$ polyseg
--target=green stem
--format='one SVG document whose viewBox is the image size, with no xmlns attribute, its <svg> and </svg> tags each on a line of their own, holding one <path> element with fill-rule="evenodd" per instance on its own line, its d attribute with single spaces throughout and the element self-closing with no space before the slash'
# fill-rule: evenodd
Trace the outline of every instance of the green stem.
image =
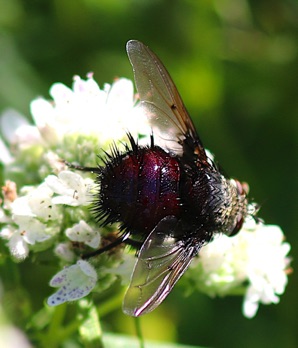
<svg viewBox="0 0 298 348">
<path fill-rule="evenodd" d="M 77 331 L 81 323 L 81 320 L 74 320 L 68 326 L 63 325 L 64 320 L 66 312 L 67 306 L 68 305 L 65 304 L 55 307 L 55 309 L 48 329 L 45 335 L 38 335 L 40 340 L 40 346 L 43 348 L 49 348 L 47 347 L 55 348 L 60 346 L 62 342 L 72 335 L 73 332 Z"/>
<path fill-rule="evenodd" d="M 61 328 L 65 315 L 66 311 L 66 304 L 55 307 L 55 309 L 49 327 L 46 334 L 42 337 L 41 346 L 42 347 L 49 347 L 54 348 L 58 347 L 60 341 L 58 337 L 59 336 L 58 332 L 60 332 Z"/>
<path fill-rule="evenodd" d="M 139 340 L 140 348 L 145 348 L 144 338 L 142 332 L 141 326 L 141 322 L 139 317 L 135 317 L 134 319 L 136 331 L 137 336 Z"/>
<path fill-rule="evenodd" d="M 120 292 L 115 296 L 101 304 L 98 308 L 98 313 L 99 317 L 102 317 L 121 307 L 121 305 L 123 298 L 123 292 Z"/>
</svg>

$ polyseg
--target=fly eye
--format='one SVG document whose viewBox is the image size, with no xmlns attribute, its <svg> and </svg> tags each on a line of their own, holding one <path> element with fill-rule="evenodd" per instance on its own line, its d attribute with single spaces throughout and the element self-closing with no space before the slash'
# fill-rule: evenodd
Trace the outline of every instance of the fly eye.
<svg viewBox="0 0 298 348">
<path fill-rule="evenodd" d="M 249 190 L 249 188 L 248 184 L 244 183 L 241 183 L 237 180 L 235 180 L 236 186 L 238 193 L 238 194 L 243 195 L 247 195 Z"/>
<path fill-rule="evenodd" d="M 239 216 L 238 218 L 237 216 L 237 221 L 235 226 L 233 230 L 229 236 L 233 236 L 237 234 L 240 230 L 242 227 L 244 220 L 243 216 Z"/>
</svg>

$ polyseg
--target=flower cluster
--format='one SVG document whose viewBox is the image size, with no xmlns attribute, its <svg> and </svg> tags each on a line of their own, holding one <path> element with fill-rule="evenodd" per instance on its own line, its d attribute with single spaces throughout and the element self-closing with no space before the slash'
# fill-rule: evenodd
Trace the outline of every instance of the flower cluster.
<svg viewBox="0 0 298 348">
<path fill-rule="evenodd" d="M 18 260 L 23 260 L 29 255 L 29 249 L 39 251 L 49 247 L 49 242 L 59 234 L 63 219 L 63 211 L 62 204 L 75 207 L 80 205 L 83 206 L 89 204 L 89 188 L 94 183 L 89 179 L 83 179 L 79 174 L 64 170 L 59 173 L 58 176 L 50 175 L 45 178 L 44 182 L 36 187 L 32 186 L 23 186 L 21 192 L 21 197 L 14 196 L 14 200 L 10 201 L 8 197 L 5 199 L 6 205 L 1 212 L 6 221 L 6 226 L 0 232 L 1 237 L 8 240 L 8 244 L 11 254 Z M 90 245 L 86 239 L 88 234 L 90 235 L 87 224 L 82 226 L 69 228 L 68 235 L 72 229 L 77 231 L 77 235 L 84 232 L 84 238 L 80 238 L 86 240 L 86 244 Z M 91 238 L 99 240 L 99 233 L 97 232 L 98 236 Z M 12 183 L 7 182 L 6 188 Z M 98 247 L 99 242 L 95 244 L 95 248 Z M 74 240 L 70 236 L 70 240 Z"/>
<path fill-rule="evenodd" d="M 241 231 L 233 237 L 228 237 L 224 235 L 219 236 L 212 242 L 202 248 L 198 261 L 193 264 L 186 276 L 190 278 L 195 287 L 212 297 L 216 296 L 223 296 L 235 293 L 244 294 L 243 313 L 246 317 L 251 318 L 255 315 L 258 309 L 259 303 L 267 304 L 279 302 L 279 297 L 284 291 L 287 284 L 287 270 L 289 269 L 290 259 L 286 256 L 290 250 L 290 245 L 284 241 L 284 236 L 281 230 L 278 226 L 256 223 L 252 218 L 248 217 Z"/>
<path fill-rule="evenodd" d="M 97 278 L 96 272 L 92 265 L 86 261 L 76 261 L 85 249 L 98 249 L 103 236 L 90 212 L 89 206 L 96 190 L 93 179 L 81 173 L 68 170 L 63 160 L 82 165 L 95 167 L 103 151 L 108 151 L 112 141 L 120 143 L 124 141 L 128 129 L 136 139 L 140 133 L 150 134 L 145 119 L 135 107 L 135 100 L 132 81 L 125 79 L 118 79 L 112 85 L 106 84 L 101 90 L 90 73 L 85 80 L 75 76 L 72 90 L 61 83 L 54 84 L 50 90 L 52 102 L 39 97 L 30 104 L 34 125 L 29 124 L 25 117 L 13 110 L 7 110 L 1 115 L 0 160 L 4 165 L 4 177 L 8 179 L 2 189 L 4 198 L 0 210 L 0 238 L 7 242 L 8 249 L 14 260 L 21 261 L 28 257 L 30 253 L 40 252 L 49 249 L 53 249 L 53 256 L 58 257 L 65 269 L 57 274 L 49 285 L 64 288 L 63 295 L 60 299 L 61 290 L 48 300 L 51 305 L 61 303 L 61 299 L 70 300 L 85 296 L 95 287 Z M 75 244 L 80 250 L 76 252 Z"/>
<path fill-rule="evenodd" d="M 84 173 L 69 171 L 61 159 L 85 166 L 95 166 L 102 151 L 109 151 L 110 142 L 123 142 L 128 129 L 136 139 L 140 135 L 150 135 L 150 129 L 143 114 L 136 108 L 132 82 L 126 79 L 119 79 L 111 85 L 106 84 L 101 90 L 90 73 L 85 81 L 75 76 L 72 90 L 61 83 L 54 84 L 49 92 L 54 100 L 48 101 L 40 97 L 32 102 L 31 109 L 34 125 L 29 124 L 24 117 L 9 109 L 1 116 L 0 160 L 4 165 L 4 175 L 7 180 L 3 188 L 3 201 L 0 210 L 0 238 L 6 242 L 9 252 L 15 260 L 20 261 L 34 253 L 50 249 L 65 268 L 58 272 L 50 281 L 50 285 L 59 289 L 48 300 L 48 304 L 52 306 L 84 297 L 95 288 L 106 288 L 116 276 L 121 276 L 126 283 L 132 268 L 133 257 L 129 254 L 123 255 L 120 261 L 108 262 L 95 269 L 91 263 L 81 260 L 75 250 L 74 245 L 95 250 L 100 247 L 103 236 L 109 231 L 99 230 L 88 208 L 96 191 L 93 180 Z M 196 288 L 212 296 L 221 296 L 233 294 L 240 291 L 244 296 L 244 315 L 248 317 L 254 316 L 260 303 L 277 303 L 286 286 L 287 278 L 289 244 L 284 242 L 284 236 L 279 227 L 257 224 L 252 219 L 247 221 L 242 230 L 237 236 L 230 238 L 221 235 L 201 250 L 199 260 L 194 262 L 186 276 Z M 99 284 L 104 277 L 98 271 L 111 275 L 106 284 Z"/>
</svg>

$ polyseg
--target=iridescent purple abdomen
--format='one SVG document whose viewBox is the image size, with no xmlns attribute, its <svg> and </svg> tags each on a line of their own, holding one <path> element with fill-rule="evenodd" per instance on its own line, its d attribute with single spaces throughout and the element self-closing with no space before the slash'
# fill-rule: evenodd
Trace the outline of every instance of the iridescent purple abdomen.
<svg viewBox="0 0 298 348">
<path fill-rule="evenodd" d="M 120 222 L 122 229 L 142 235 L 147 235 L 165 216 L 172 215 L 179 217 L 180 213 L 179 187 L 181 176 L 181 170 L 177 158 L 173 157 L 158 146 L 153 146 L 149 148 L 145 147 L 137 147 L 134 151 L 129 151 L 125 154 L 117 154 L 106 167 L 104 171 L 101 175 L 100 182 L 101 187 L 99 196 L 100 206 L 104 209 L 101 216 L 106 218 L 105 223 L 116 222 Z"/>
</svg>

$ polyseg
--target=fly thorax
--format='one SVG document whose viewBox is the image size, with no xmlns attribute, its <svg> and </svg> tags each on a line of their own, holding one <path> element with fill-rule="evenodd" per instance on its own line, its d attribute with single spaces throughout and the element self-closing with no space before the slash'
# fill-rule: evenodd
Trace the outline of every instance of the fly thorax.
<svg viewBox="0 0 298 348">
<path fill-rule="evenodd" d="M 237 181 L 232 179 L 228 180 L 218 172 L 214 171 L 201 171 L 193 184 L 193 189 L 191 193 L 191 200 L 193 204 L 194 213 L 201 224 L 206 225 L 207 230 L 214 232 L 221 232 L 230 235 L 236 234 L 240 229 L 246 215 L 247 205 L 246 193 L 244 187 Z"/>
<path fill-rule="evenodd" d="M 226 234 L 230 236 L 237 234 L 241 228 L 243 224 L 245 218 L 247 214 L 247 194 L 246 190 L 245 185 L 236 180 L 232 179 L 227 179 L 221 176 L 222 196 L 222 203 L 214 210 L 218 210 L 219 224 L 220 230 L 218 231 Z"/>
</svg>

